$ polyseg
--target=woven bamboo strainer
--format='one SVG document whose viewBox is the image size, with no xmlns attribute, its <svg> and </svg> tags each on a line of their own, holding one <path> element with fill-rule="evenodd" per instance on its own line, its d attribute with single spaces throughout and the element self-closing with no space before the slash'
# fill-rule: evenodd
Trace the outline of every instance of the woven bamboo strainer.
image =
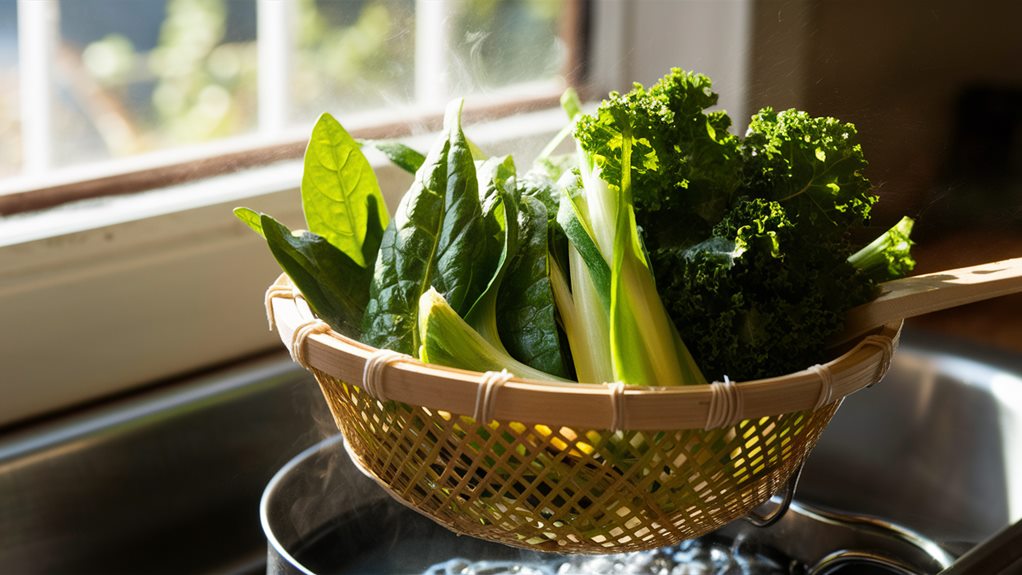
<svg viewBox="0 0 1022 575">
<path fill-rule="evenodd" d="M 267 292 L 268 313 L 295 359 L 315 375 L 354 462 L 398 500 L 456 532 L 519 547 L 558 552 L 611 553 L 657 548 L 704 534 L 745 515 L 769 499 L 799 469 L 844 396 L 880 381 L 889 367 L 902 324 L 899 318 L 850 343 L 846 352 L 828 363 L 781 377 L 745 382 L 663 388 L 532 381 L 430 365 L 363 344 L 332 331 L 314 315 L 284 275 Z M 942 303 L 885 315 L 901 318 L 1021 289 L 1022 260 L 1016 260 L 1011 288 L 995 293 L 945 289 Z M 878 326 L 877 318 L 859 315 L 853 323 Z"/>
</svg>

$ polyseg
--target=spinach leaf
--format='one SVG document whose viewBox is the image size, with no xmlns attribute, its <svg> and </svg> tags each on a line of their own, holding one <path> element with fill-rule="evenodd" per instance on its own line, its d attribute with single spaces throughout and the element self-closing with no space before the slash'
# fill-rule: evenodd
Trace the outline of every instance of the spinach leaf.
<svg viewBox="0 0 1022 575">
<path fill-rule="evenodd" d="M 259 230 L 266 239 L 272 254 L 300 291 L 314 312 L 334 329 L 351 337 L 359 338 L 362 318 L 368 301 L 372 267 L 363 267 L 323 237 L 308 231 L 292 231 L 268 215 L 262 214 L 258 221 Z M 375 261 L 383 232 L 379 224 L 380 218 L 375 196 L 368 196 L 366 200 L 366 235 L 360 251 L 364 260 L 371 263 Z M 246 210 L 246 218 L 256 212 Z"/>
<path fill-rule="evenodd" d="M 569 270 L 568 255 L 569 242 L 557 219 L 562 195 L 559 188 L 559 184 L 553 180 L 549 171 L 544 165 L 544 160 L 540 159 L 518 182 L 519 196 L 529 196 L 540 201 L 546 209 L 548 220 L 547 226 L 548 236 L 548 256 L 559 265 L 562 270 Z M 575 163 L 575 159 L 573 155 L 570 162 Z M 558 172 L 559 178 L 564 172 Z"/>
<path fill-rule="evenodd" d="M 359 266 L 368 267 L 361 250 L 366 233 L 366 197 L 375 197 L 379 208 L 385 205 L 375 174 L 360 149 L 359 145 L 332 115 L 322 114 L 314 127 L 305 156 L 301 192 L 306 221 L 310 231 L 324 238 L 343 252 Z M 385 210 L 378 210 L 379 227 L 387 226 L 387 214 Z"/>
<path fill-rule="evenodd" d="M 383 153 L 389 158 L 391 162 L 409 173 L 414 174 L 422 165 L 425 160 L 425 156 L 419 152 L 408 146 L 398 142 L 389 141 L 385 142 L 377 142 L 372 145 Z"/>
<path fill-rule="evenodd" d="M 420 296 L 432 286 L 441 292 L 453 309 L 464 316 L 485 290 L 494 273 L 497 257 L 487 252 L 488 243 L 479 240 L 486 232 L 479 195 L 475 166 L 460 124 L 462 101 L 457 99 L 448 107 L 444 123 L 444 137 L 433 146 L 417 174 L 412 186 L 402 199 L 392 222 L 385 232 L 370 290 L 370 297 L 365 316 L 363 341 L 368 344 L 416 355 L 419 347 L 418 304 Z"/>
<path fill-rule="evenodd" d="M 518 180 L 518 185 L 519 195 L 526 196 L 530 196 L 537 199 L 543 203 L 546 208 L 547 213 L 552 217 L 556 215 L 558 208 L 561 194 L 559 193 L 557 182 L 548 176 L 542 168 L 534 167 Z"/>
<path fill-rule="evenodd" d="M 548 210 L 541 201 L 531 196 L 523 195 L 518 201 L 518 248 L 501 285 L 497 309 L 497 322 L 501 329 L 500 334 L 506 348 L 513 357 L 532 367 L 559 377 L 569 376 L 558 330 L 555 305 L 549 276 L 548 245 Z"/>
<path fill-rule="evenodd" d="M 484 291 L 465 316 L 466 321 L 492 345 L 501 350 L 505 350 L 499 334 L 496 312 L 499 291 L 510 263 L 518 249 L 518 215 L 515 194 L 516 171 L 512 156 L 501 158 L 491 158 L 481 163 L 478 170 L 479 182 L 483 187 L 480 194 L 486 235 L 479 240 L 486 244 L 484 251 L 496 259 L 496 267 Z"/>
</svg>

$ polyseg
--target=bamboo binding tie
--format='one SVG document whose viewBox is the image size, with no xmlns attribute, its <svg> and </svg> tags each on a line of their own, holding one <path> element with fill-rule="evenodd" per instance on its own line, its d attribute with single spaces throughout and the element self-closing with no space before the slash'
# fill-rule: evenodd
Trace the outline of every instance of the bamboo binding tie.
<svg viewBox="0 0 1022 575">
<path fill-rule="evenodd" d="M 495 398 L 498 390 L 514 376 L 505 369 L 498 371 L 488 371 L 483 374 L 480 379 L 480 385 L 477 391 L 473 415 L 473 419 L 477 422 L 483 424 L 487 423 L 493 419 L 493 411 L 495 407 Z"/>
<path fill-rule="evenodd" d="M 332 332 L 332 328 L 325 322 L 319 319 L 315 319 L 305 322 L 296 327 L 292 335 L 290 349 L 292 360 L 307 369 L 311 368 L 309 367 L 305 354 L 305 346 L 306 340 L 310 335 L 317 334 L 324 334 Z"/>
<path fill-rule="evenodd" d="M 833 398 L 833 376 L 830 370 L 826 366 L 820 364 L 816 364 L 807 369 L 818 376 L 820 380 L 820 389 L 817 396 L 817 400 L 814 409 L 818 409 L 832 402 Z"/>
<path fill-rule="evenodd" d="M 741 422 L 743 409 L 743 397 L 736 384 L 725 375 L 723 382 L 715 381 L 710 386 L 711 394 L 705 429 L 708 430 L 716 428 L 729 427 Z"/>
<path fill-rule="evenodd" d="M 398 361 L 413 359 L 409 355 L 388 349 L 381 348 L 374 351 L 371 355 L 366 358 L 365 364 L 363 370 L 363 389 L 373 398 L 380 401 L 385 401 L 384 385 L 385 379 L 383 375 L 386 367 Z"/>
<path fill-rule="evenodd" d="M 302 295 L 298 292 L 296 288 L 275 283 L 266 290 L 264 300 L 264 304 L 266 311 L 266 315 L 270 332 L 276 328 L 276 322 L 272 302 L 274 298 L 296 299 Z"/>
<path fill-rule="evenodd" d="M 871 345 L 880 349 L 882 353 L 882 358 L 878 374 L 876 379 L 878 379 L 889 370 L 893 358 L 894 350 L 894 344 L 892 339 L 888 337 L 874 334 L 867 336 L 860 341 L 859 346 Z"/>
<path fill-rule="evenodd" d="M 624 427 L 625 412 L 623 399 L 624 397 L 625 383 L 618 381 L 604 384 L 608 387 L 611 414 L 611 418 L 610 431 L 615 432 L 621 431 Z"/>
</svg>

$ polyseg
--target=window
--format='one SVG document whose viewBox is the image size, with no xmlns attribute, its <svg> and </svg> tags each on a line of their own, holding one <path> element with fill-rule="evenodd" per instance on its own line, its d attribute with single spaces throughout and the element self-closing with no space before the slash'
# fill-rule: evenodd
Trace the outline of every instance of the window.
<svg viewBox="0 0 1022 575">
<path fill-rule="evenodd" d="M 157 184 L 167 174 L 149 168 L 184 163 L 188 178 L 301 154 L 301 141 L 318 114 L 328 111 L 356 126 L 392 125 L 378 134 L 397 133 L 396 120 L 424 122 L 455 95 L 465 95 L 474 107 L 527 100 L 554 103 L 574 65 L 569 59 L 578 35 L 578 2 L 546 0 L 172 0 L 129 2 L 121 0 L 21 0 L 0 3 L 0 78 L 18 89 L 5 91 L 0 104 L 0 193 L 18 196 L 0 200 L 0 215 L 102 193 L 134 191 Z M 135 179 L 133 187 L 95 186 L 88 192 L 64 188 L 29 202 L 23 192 L 127 171 L 156 177 Z M 193 165 L 191 160 L 231 153 L 226 163 Z M 266 150 L 286 142 L 290 147 Z"/>
<path fill-rule="evenodd" d="M 580 2 L 542 0 L 113 0 L 0 0 L 0 76 L 8 89 L 0 93 L 0 391 L 0 428 L 149 383 L 281 348 L 261 317 L 262 292 L 279 270 L 261 242 L 230 215 L 231 207 L 245 205 L 275 214 L 292 226 L 302 226 L 297 190 L 305 139 L 317 115 L 329 110 L 362 137 L 423 133 L 434 129 L 447 98 L 465 94 L 473 138 L 495 151 L 517 145 L 537 149 L 564 121 L 559 109 L 479 126 L 480 113 L 492 117 L 526 109 L 552 108 L 577 65 Z M 408 177 L 374 157 L 384 191 L 393 199 L 406 188 Z"/>
</svg>

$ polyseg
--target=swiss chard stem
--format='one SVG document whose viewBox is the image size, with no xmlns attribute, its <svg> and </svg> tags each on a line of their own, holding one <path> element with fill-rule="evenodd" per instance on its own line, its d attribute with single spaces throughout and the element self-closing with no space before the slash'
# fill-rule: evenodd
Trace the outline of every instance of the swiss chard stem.
<svg viewBox="0 0 1022 575">
<path fill-rule="evenodd" d="M 447 302 L 440 293 L 431 288 L 420 297 L 418 309 L 420 336 L 422 343 L 419 353 L 421 359 L 425 362 L 477 371 L 497 371 L 504 369 L 518 377 L 539 380 L 561 380 L 561 379 L 517 361 L 506 352 L 492 345 L 459 316 Z"/>
<path fill-rule="evenodd" d="M 915 220 L 904 216 L 897 224 L 860 250 L 849 257 L 847 261 L 875 281 L 880 282 L 896 279 L 905 275 L 914 268 L 915 262 L 910 253 L 912 243 L 910 236 Z"/>
</svg>

